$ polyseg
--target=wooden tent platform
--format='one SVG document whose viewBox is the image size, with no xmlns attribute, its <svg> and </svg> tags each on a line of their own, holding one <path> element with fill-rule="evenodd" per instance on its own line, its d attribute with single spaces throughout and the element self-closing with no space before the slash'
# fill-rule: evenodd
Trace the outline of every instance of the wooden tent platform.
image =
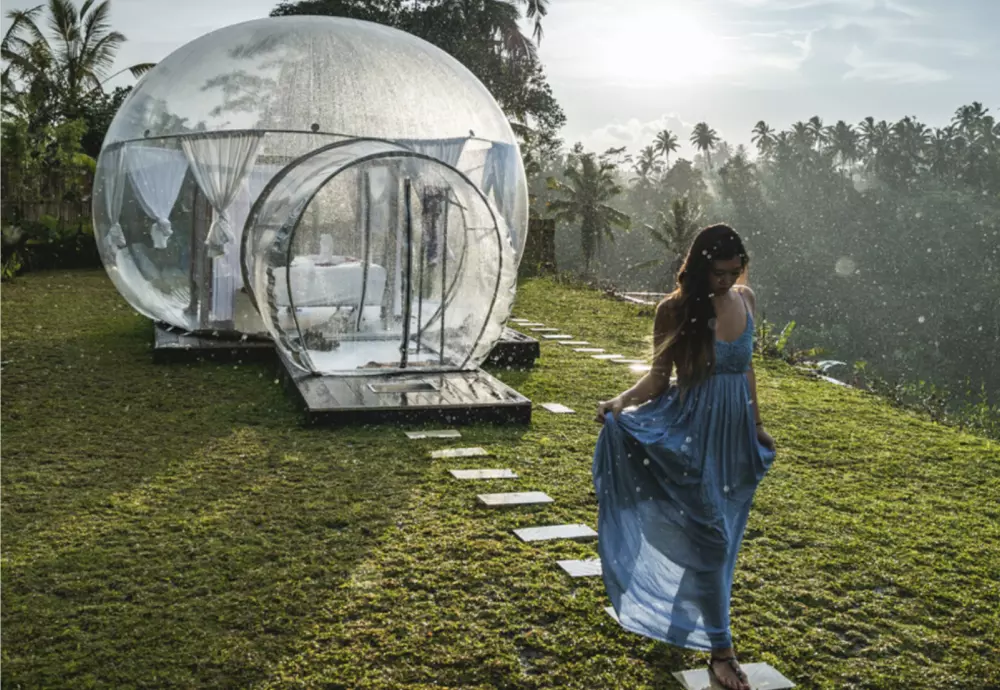
<svg viewBox="0 0 1000 690">
<path fill-rule="evenodd" d="M 275 358 L 273 342 L 268 339 L 244 339 L 232 337 L 213 337 L 209 335 L 186 334 L 179 329 L 158 322 L 154 323 L 153 358 L 156 363 L 184 362 L 205 359 L 231 361 L 269 361 Z M 540 354 L 539 341 L 510 328 L 505 328 L 501 337 L 486 360 L 485 365 L 505 366 L 515 368 L 531 368 Z"/>
<path fill-rule="evenodd" d="M 287 391 L 305 412 L 307 424 L 337 426 L 373 423 L 405 423 L 436 422 L 453 425 L 487 422 L 503 424 L 530 424 L 532 401 L 479 368 L 472 371 L 359 376 L 318 376 L 302 372 L 293 366 L 279 353 L 279 370 Z"/>
</svg>

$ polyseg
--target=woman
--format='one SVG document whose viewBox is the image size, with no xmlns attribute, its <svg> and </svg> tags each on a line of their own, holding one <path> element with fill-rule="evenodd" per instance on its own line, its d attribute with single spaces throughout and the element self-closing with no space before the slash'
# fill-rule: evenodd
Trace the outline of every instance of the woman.
<svg viewBox="0 0 1000 690">
<path fill-rule="evenodd" d="M 729 605 L 734 567 L 755 490 L 774 459 L 774 441 L 762 426 L 752 365 L 755 297 L 743 282 L 749 258 L 735 230 L 722 224 L 704 228 L 696 238 L 677 277 L 678 287 L 657 306 L 653 332 L 654 357 L 652 370 L 634 386 L 613 399 L 599 403 L 596 420 L 604 424 L 595 451 L 592 473 L 599 504 L 598 545 L 605 585 L 623 628 L 681 647 L 710 651 L 709 674 L 726 689 L 751 690 L 731 645 Z M 675 369 L 678 384 L 669 383 Z"/>
</svg>

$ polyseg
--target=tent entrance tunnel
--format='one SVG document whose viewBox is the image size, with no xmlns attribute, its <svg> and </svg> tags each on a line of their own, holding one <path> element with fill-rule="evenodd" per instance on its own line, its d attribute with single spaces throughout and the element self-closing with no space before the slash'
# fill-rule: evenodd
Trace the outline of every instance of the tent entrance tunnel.
<svg viewBox="0 0 1000 690">
<path fill-rule="evenodd" d="M 506 262 L 514 261 L 510 243 L 482 192 L 458 170 L 433 158 L 381 140 L 355 140 L 332 144 L 302 156 L 279 171 L 261 192 L 247 219 L 242 238 L 241 259 L 244 285 L 279 350 L 292 364 L 308 373 L 345 375 L 413 371 L 442 371 L 474 368 L 497 337 L 488 331 Z"/>
</svg>

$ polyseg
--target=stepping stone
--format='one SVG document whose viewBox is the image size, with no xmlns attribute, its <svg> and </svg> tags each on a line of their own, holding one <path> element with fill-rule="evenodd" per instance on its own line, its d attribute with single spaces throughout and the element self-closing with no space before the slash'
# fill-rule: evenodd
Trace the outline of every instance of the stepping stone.
<svg viewBox="0 0 1000 690">
<path fill-rule="evenodd" d="M 555 502 L 553 499 L 543 492 L 534 491 L 536 492 L 518 492 L 481 494 L 477 497 L 483 505 L 491 507 L 497 507 L 546 504 Z"/>
<path fill-rule="evenodd" d="M 560 344 L 568 346 L 584 346 L 591 344 L 587 341 L 581 340 L 561 340 Z"/>
<path fill-rule="evenodd" d="M 556 333 L 560 331 L 560 329 L 551 327 L 535 327 L 530 329 L 532 332 L 541 333 Z"/>
<path fill-rule="evenodd" d="M 560 567 L 572 577 L 598 577 L 602 575 L 601 561 L 599 559 L 577 560 L 561 560 L 557 562 Z"/>
<path fill-rule="evenodd" d="M 573 409 L 559 403 L 545 403 L 540 406 L 553 413 L 561 414 L 565 414 L 576 413 Z"/>
<path fill-rule="evenodd" d="M 651 371 L 651 365 L 647 364 L 634 364 L 629 367 L 631 371 L 638 373 L 646 373 Z"/>
<path fill-rule="evenodd" d="M 615 611 L 613 606 L 608 606 L 604 608 L 605 611 L 615 622 L 620 624 L 620 621 Z"/>
<path fill-rule="evenodd" d="M 559 539 L 570 539 L 579 540 L 596 538 L 598 533 L 588 526 L 583 524 L 568 524 L 516 529 L 513 533 L 525 542 L 543 541 Z"/>
<path fill-rule="evenodd" d="M 474 480 L 491 479 L 515 479 L 519 476 L 510 469 L 453 469 L 449 472 L 457 479 Z"/>
<path fill-rule="evenodd" d="M 509 321 L 513 323 L 521 324 L 525 324 L 532 323 L 529 319 L 517 318 L 510 318 Z"/>
<path fill-rule="evenodd" d="M 547 334 L 542 337 L 550 340 L 571 340 L 574 336 L 567 334 Z"/>
<path fill-rule="evenodd" d="M 591 356 L 595 359 L 600 360 L 609 360 L 622 359 L 624 356 L 620 354 L 610 354 L 604 353 L 606 354 L 600 354 Z"/>
<path fill-rule="evenodd" d="M 542 327 L 546 324 L 538 322 L 525 321 L 518 324 L 522 327 Z"/>
<path fill-rule="evenodd" d="M 767 663 L 745 663 L 741 662 L 741 666 L 747 675 L 750 686 L 755 690 L 779 690 L 796 687 L 792 682 Z M 685 690 L 716 690 L 721 686 L 711 683 L 707 668 L 703 669 L 699 668 L 680 672 L 674 672 L 673 675 Z"/>
<path fill-rule="evenodd" d="M 411 431 L 405 432 L 407 437 L 412 440 L 416 440 L 432 438 L 461 438 L 461 433 L 457 430 L 430 430 L 426 431 Z"/>
<path fill-rule="evenodd" d="M 451 458 L 462 458 L 486 456 L 488 453 L 485 449 L 478 447 L 470 448 L 455 448 L 432 451 L 429 456 L 434 459 Z"/>
<path fill-rule="evenodd" d="M 592 347 L 584 347 L 580 348 L 574 348 L 574 352 L 589 353 L 595 353 L 600 352 L 602 353 L 606 351 L 602 348 Z"/>
<path fill-rule="evenodd" d="M 615 359 L 611 361 L 613 361 L 616 363 L 633 365 L 644 364 L 644 360 L 634 359 Z"/>
</svg>

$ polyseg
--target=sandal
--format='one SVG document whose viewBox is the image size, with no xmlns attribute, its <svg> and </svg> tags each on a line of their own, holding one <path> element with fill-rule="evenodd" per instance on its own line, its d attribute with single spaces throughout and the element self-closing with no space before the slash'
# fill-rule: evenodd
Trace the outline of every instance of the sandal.
<svg viewBox="0 0 1000 690">
<path fill-rule="evenodd" d="M 726 657 L 716 657 L 712 656 L 708 661 L 708 672 L 711 680 L 719 686 L 728 690 L 730 686 L 723 682 L 716 673 L 712 664 L 720 662 L 728 663 L 740 682 L 746 684 L 746 687 L 750 687 L 748 678 L 740 666 L 737 657 L 734 655 Z"/>
</svg>

